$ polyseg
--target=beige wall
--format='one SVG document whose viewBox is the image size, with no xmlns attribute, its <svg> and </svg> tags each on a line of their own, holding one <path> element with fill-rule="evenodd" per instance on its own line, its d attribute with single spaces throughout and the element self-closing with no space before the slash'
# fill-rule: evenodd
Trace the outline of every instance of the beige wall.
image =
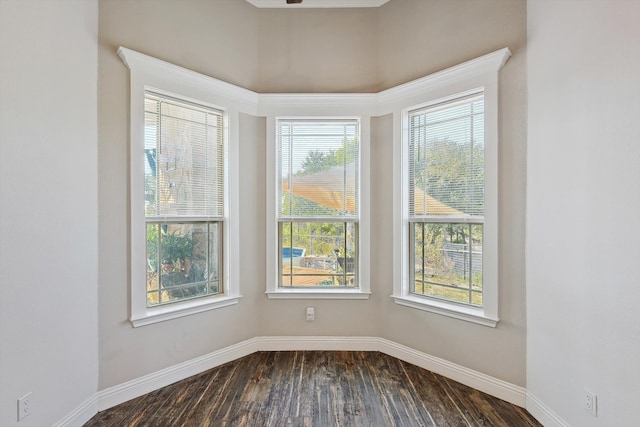
<svg viewBox="0 0 640 427">
<path fill-rule="evenodd" d="M 134 329 L 128 321 L 130 306 L 129 298 L 128 169 L 129 71 L 116 54 L 117 46 L 124 46 L 192 69 L 238 85 L 250 87 L 255 84 L 257 69 L 257 41 L 258 12 L 245 1 L 229 0 L 204 1 L 111 0 L 100 2 L 99 51 L 99 238 L 100 365 L 100 389 L 116 385 L 256 336 L 256 295 L 263 292 L 261 269 L 243 267 L 240 278 L 243 297 L 241 305 L 221 309 Z M 257 129 L 256 119 L 242 116 L 241 136 L 243 143 L 240 149 L 244 164 L 240 185 L 246 195 L 240 202 L 248 217 L 240 232 L 241 241 L 264 240 L 260 235 L 264 224 L 251 215 L 261 211 L 253 202 L 259 198 L 252 193 L 260 178 L 256 174 L 263 168 L 256 139 Z M 252 245 L 243 245 L 248 259 L 257 260 L 257 265 L 264 264 L 263 257 Z M 254 247 L 263 248 L 264 243 Z"/>
<path fill-rule="evenodd" d="M 378 313 L 384 318 L 382 335 L 386 338 L 521 386 L 525 386 L 526 357 L 525 269 L 524 260 L 525 230 L 526 148 L 526 2 L 522 0 L 459 0 L 447 1 L 393 0 L 380 9 L 380 67 L 381 89 L 402 83 L 507 46 L 513 54 L 500 73 L 499 227 L 499 315 L 501 320 L 496 330 L 399 306 L 386 297 Z M 376 143 L 377 152 L 373 158 L 372 171 L 382 171 L 384 179 L 373 177 L 375 193 L 372 205 L 373 229 L 391 237 L 391 167 L 390 122 L 384 119 L 378 131 L 384 140 Z M 380 272 L 372 275 L 375 280 L 371 287 L 376 292 L 388 296 L 391 292 L 391 245 L 384 244 L 375 249 L 378 255 L 372 262 Z"/>
<path fill-rule="evenodd" d="M 70 0 L 62 2 L 23 0 L 0 0 L 0 425 L 27 427 L 50 426 L 78 409 L 77 418 L 81 424 L 96 412 L 94 397 L 98 387 L 98 266 L 97 79 L 98 0 Z M 31 392 L 32 415 L 17 422 L 17 398 Z"/>
<path fill-rule="evenodd" d="M 469 1 L 422 0 L 393 0 L 383 8 L 366 10 L 257 10 L 242 0 L 215 1 L 100 1 L 99 159 L 100 169 L 100 388 L 109 387 L 251 337 L 263 335 L 312 335 L 381 336 L 523 386 L 525 381 L 524 246 L 525 54 L 526 18 L 525 1 L 485 1 L 482 8 Z M 501 322 L 496 330 L 394 305 L 390 298 L 393 277 L 391 244 L 392 174 L 391 120 L 388 116 L 372 120 L 372 238 L 372 299 L 365 301 L 295 301 L 268 300 L 265 295 L 265 119 L 241 116 L 241 252 L 251 263 L 242 262 L 240 305 L 133 330 L 128 322 L 128 218 L 127 181 L 128 71 L 114 53 L 119 44 L 229 82 L 260 92 L 363 92 L 380 90 L 507 46 L 515 53 L 501 73 L 501 186 Z M 317 307 L 316 323 L 304 322 L 304 309 L 308 304 Z M 402 37 L 409 38 L 404 43 L 393 43 Z"/>
<path fill-rule="evenodd" d="M 301 9 L 297 10 L 279 9 L 264 9 L 260 11 L 259 68 L 258 84 L 256 90 L 263 93 L 270 92 L 315 93 L 330 92 L 374 92 L 378 85 L 377 53 L 378 43 L 378 34 L 376 25 L 378 14 L 378 8 L 364 9 Z"/>
<path fill-rule="evenodd" d="M 472 58 L 507 47 L 516 54 L 523 53 L 526 45 L 526 0 L 392 0 L 380 8 L 378 31 L 380 35 L 378 56 L 379 66 L 379 88 L 385 89 L 455 65 Z"/>
<path fill-rule="evenodd" d="M 640 322 L 638 316 L 640 293 L 636 267 L 640 258 L 638 215 L 640 208 L 640 144 L 640 44 L 640 2 L 624 0 L 591 1 L 567 0 L 559 2 L 533 0 L 528 3 L 528 108 L 529 120 L 527 220 L 527 293 L 528 307 L 527 384 L 529 396 L 537 398 L 569 425 L 591 427 L 638 425 L 637 400 L 640 395 Z M 598 396 L 598 418 L 585 410 L 585 388 Z"/>
</svg>

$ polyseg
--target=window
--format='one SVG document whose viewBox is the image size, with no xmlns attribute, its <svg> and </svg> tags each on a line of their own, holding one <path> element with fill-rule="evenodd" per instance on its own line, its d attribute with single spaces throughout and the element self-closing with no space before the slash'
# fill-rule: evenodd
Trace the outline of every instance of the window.
<svg viewBox="0 0 640 427">
<path fill-rule="evenodd" d="M 130 321 L 135 328 L 236 304 L 240 300 L 239 286 L 238 164 L 239 158 L 239 114 L 255 112 L 255 93 L 228 84 L 122 47 L 117 52 L 130 71 L 130 287 Z"/>
<path fill-rule="evenodd" d="M 359 283 L 358 266 L 358 256 L 360 149 L 360 125 L 357 119 L 278 119 L 277 125 L 278 177 L 277 188 L 278 266 L 278 288 L 357 288 Z"/>
<path fill-rule="evenodd" d="M 408 112 L 409 204 L 410 293 L 415 294 L 473 306 L 483 306 L 483 273 L 482 264 L 484 200 L 484 98 L 482 93 L 478 93 Z"/>
<path fill-rule="evenodd" d="M 389 102 L 386 110 L 394 114 L 394 244 L 394 291 L 392 297 L 397 304 L 495 328 L 499 320 L 498 313 L 498 95 L 499 71 L 511 55 L 506 48 L 386 91 L 380 98 Z"/>
<path fill-rule="evenodd" d="M 147 307 L 151 307 L 221 293 L 223 289 L 221 281 L 222 251 L 221 239 L 224 222 L 224 158 L 223 115 L 222 111 L 182 101 L 147 91 L 145 97 L 144 168 L 145 172 L 144 194 L 146 234 Z"/>
</svg>

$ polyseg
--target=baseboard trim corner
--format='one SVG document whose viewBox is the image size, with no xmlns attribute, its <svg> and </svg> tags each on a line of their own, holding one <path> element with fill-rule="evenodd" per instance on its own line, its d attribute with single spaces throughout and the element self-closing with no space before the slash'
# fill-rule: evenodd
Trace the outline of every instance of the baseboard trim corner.
<svg viewBox="0 0 640 427">
<path fill-rule="evenodd" d="M 95 393 L 63 418 L 57 422 L 53 424 L 53 427 L 80 427 L 93 417 L 99 410 L 97 393 Z"/>
<path fill-rule="evenodd" d="M 565 421 L 542 401 L 531 392 L 527 392 L 526 399 L 526 408 L 528 412 L 542 424 L 546 427 L 570 427 L 570 424 Z"/>
<path fill-rule="evenodd" d="M 314 350 L 337 351 L 378 351 L 441 375 L 516 405 L 529 409 L 529 396 L 524 388 L 394 342 L 378 337 L 304 336 L 265 336 L 252 338 L 205 355 L 161 370 L 101 391 L 97 393 L 97 411 L 101 411 L 194 375 L 259 351 L 310 351 Z M 543 404 L 536 400 L 537 407 L 544 408 Z M 563 427 L 567 424 L 556 424 Z M 534 412 L 530 411 L 537 418 Z"/>
<path fill-rule="evenodd" d="M 456 364 L 379 337 L 347 337 L 303 336 L 299 337 L 258 337 L 258 349 L 262 351 L 326 350 L 345 351 L 378 351 L 446 377 L 516 405 L 524 408 L 526 404 L 526 392 L 524 388 Z"/>
</svg>

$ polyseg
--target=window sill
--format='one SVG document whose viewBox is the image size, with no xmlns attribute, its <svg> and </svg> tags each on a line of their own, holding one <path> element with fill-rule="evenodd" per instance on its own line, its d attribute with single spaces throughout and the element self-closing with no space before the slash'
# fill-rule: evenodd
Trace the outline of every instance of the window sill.
<svg viewBox="0 0 640 427">
<path fill-rule="evenodd" d="M 216 296 L 210 298 L 181 302 L 158 307 L 147 308 L 144 313 L 137 315 L 132 315 L 130 319 L 133 327 L 139 327 L 174 319 L 202 312 L 212 310 L 237 304 L 241 296 Z"/>
<path fill-rule="evenodd" d="M 371 293 L 363 291 L 359 289 L 287 289 L 279 289 L 275 291 L 267 291 L 266 293 L 269 299 L 344 299 L 359 300 L 368 299 Z"/>
<path fill-rule="evenodd" d="M 489 327 L 495 328 L 499 320 L 496 316 L 488 316 L 483 308 L 465 306 L 432 299 L 413 296 L 402 296 L 392 295 L 392 297 L 397 304 L 446 316 Z"/>
</svg>

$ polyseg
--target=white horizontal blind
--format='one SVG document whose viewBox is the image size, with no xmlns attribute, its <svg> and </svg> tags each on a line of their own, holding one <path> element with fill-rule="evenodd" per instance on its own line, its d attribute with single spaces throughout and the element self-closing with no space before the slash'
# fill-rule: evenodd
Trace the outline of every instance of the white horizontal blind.
<svg viewBox="0 0 640 427">
<path fill-rule="evenodd" d="M 483 218 L 484 212 L 484 95 L 480 93 L 409 112 L 409 212 L 411 219 L 447 216 L 452 218 L 469 217 Z"/>
<path fill-rule="evenodd" d="M 359 195 L 359 125 L 358 119 L 338 120 L 329 119 L 307 120 L 281 120 L 277 120 L 278 166 L 279 170 L 278 195 L 278 211 L 279 219 L 312 218 L 321 218 L 354 220 L 358 217 Z"/>
<path fill-rule="evenodd" d="M 198 217 L 223 218 L 224 182 L 223 115 L 221 111 L 185 102 L 150 92 L 145 93 L 145 212 L 147 218 L 160 217 Z"/>
</svg>

